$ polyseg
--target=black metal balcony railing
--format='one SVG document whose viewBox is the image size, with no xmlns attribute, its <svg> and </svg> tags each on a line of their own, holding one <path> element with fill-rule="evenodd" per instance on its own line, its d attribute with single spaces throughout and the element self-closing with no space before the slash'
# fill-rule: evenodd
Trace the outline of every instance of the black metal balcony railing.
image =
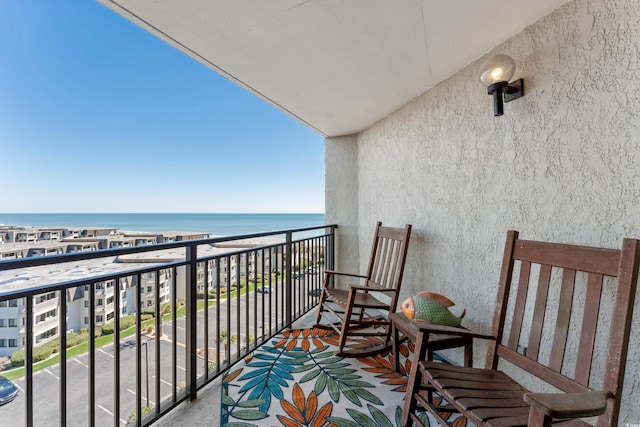
<svg viewBox="0 0 640 427">
<path fill-rule="evenodd" d="M 20 340 L 24 338 L 24 380 L 22 398 L 24 408 L 13 422 L 19 426 L 21 417 L 25 426 L 50 425 L 56 417 L 60 425 L 74 424 L 101 425 L 110 417 L 114 426 L 127 424 L 148 425 L 162 417 L 183 401 L 196 398 L 198 390 L 225 372 L 238 361 L 317 305 L 323 270 L 334 266 L 334 224 L 317 227 L 217 238 L 6 261 L 0 261 L 0 271 L 14 270 L 20 274 L 43 266 L 76 265 L 92 260 L 152 253 L 147 262 L 159 251 L 182 250 L 184 254 L 181 259 L 144 265 L 123 265 L 122 271 L 8 291 L 0 290 L 0 308 L 6 300 L 21 308 Z M 57 295 L 58 330 L 52 339 L 42 340 L 34 347 L 35 308 L 44 293 L 50 298 L 53 291 Z M 79 346 L 67 348 L 70 314 L 85 309 L 89 341 Z M 247 248 L 235 248 L 225 252 L 212 254 L 205 248 L 242 239 L 285 236 L 280 242 Z M 42 342 L 57 350 L 58 362 L 51 358 L 41 363 L 48 365 L 50 375 L 33 377 L 41 365 L 32 361 Z M 96 295 L 114 284 L 113 314 L 103 306 L 97 307 Z M 124 316 L 127 312 L 136 321 L 128 329 Z M 57 382 L 57 400 L 52 394 L 50 381 Z M 101 329 L 95 318 L 112 322 Z M 8 405 L 19 404 L 20 398 Z M 110 334 L 101 336 L 100 330 Z"/>
</svg>

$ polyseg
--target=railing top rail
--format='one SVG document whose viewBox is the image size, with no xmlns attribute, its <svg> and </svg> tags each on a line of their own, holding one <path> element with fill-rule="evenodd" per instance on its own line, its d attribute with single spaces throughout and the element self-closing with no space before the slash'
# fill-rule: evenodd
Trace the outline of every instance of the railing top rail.
<svg viewBox="0 0 640 427">
<path fill-rule="evenodd" d="M 296 233 L 329 228 L 334 229 L 339 227 L 335 224 L 326 225 L 311 227 L 238 235 L 183 241 L 150 245 L 146 245 L 123 248 L 101 250 L 86 252 L 80 252 L 71 254 L 53 255 L 41 257 L 34 257 L 0 261 L 0 271 L 70 262 L 81 261 L 139 253 L 149 252 L 193 246 L 225 242 L 255 238 L 281 235 L 288 233 Z"/>
</svg>

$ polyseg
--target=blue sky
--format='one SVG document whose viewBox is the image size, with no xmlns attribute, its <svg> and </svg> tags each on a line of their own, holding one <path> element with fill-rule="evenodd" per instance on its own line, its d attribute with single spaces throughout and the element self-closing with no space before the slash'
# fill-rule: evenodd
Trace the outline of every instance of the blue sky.
<svg viewBox="0 0 640 427">
<path fill-rule="evenodd" d="M 52 212 L 324 212 L 324 141 L 318 134 L 96 2 L 71 0 L 0 0 L 0 208 L 1 213 Z"/>
</svg>

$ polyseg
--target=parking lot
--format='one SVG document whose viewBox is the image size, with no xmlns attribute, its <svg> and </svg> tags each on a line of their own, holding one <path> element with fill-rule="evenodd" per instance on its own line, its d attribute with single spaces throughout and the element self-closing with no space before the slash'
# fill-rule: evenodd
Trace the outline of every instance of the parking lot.
<svg viewBox="0 0 640 427">
<path fill-rule="evenodd" d="M 112 343 L 95 350 L 95 417 L 97 426 L 114 426 L 114 345 Z M 88 426 L 89 387 L 88 376 L 89 368 L 88 353 L 67 360 L 67 426 Z M 55 365 L 36 372 L 33 377 L 34 426 L 58 425 L 60 401 L 60 365 Z M 120 425 L 125 425 L 136 406 L 136 348 L 135 337 L 130 337 L 120 342 Z M 268 317 L 275 319 L 275 292 L 268 294 L 259 294 L 258 299 L 271 297 L 273 311 L 256 311 L 257 318 L 254 323 L 254 295 L 250 293 L 248 303 L 251 308 L 247 310 L 247 298 L 232 301 L 230 321 L 232 334 L 238 329 L 236 311 L 241 311 L 240 338 L 247 332 L 255 337 L 263 332 L 263 318 L 269 325 Z M 160 402 L 170 398 L 172 394 L 172 322 L 163 322 L 163 334 L 160 340 Z M 25 379 L 21 378 L 13 381 L 22 391 L 14 401 L 0 407 L 0 426 L 25 427 Z M 176 324 L 177 342 L 176 385 L 186 381 L 185 363 L 186 357 L 185 343 L 185 318 L 178 318 Z M 143 337 L 142 342 L 147 342 L 149 373 L 149 399 L 154 408 L 158 399 L 155 392 L 156 337 Z M 216 333 L 217 307 L 211 306 L 208 313 L 209 338 L 211 347 Z M 147 365 L 144 346 L 142 349 L 141 367 L 142 383 L 142 403 L 145 407 L 147 397 L 146 388 Z M 199 348 L 204 345 L 204 311 L 199 311 L 197 339 Z M 204 374 L 205 362 L 199 358 L 198 375 Z M 226 316 L 221 322 L 220 330 L 226 328 Z M 226 313 L 226 301 L 222 301 L 222 313 Z M 249 315 L 248 325 L 245 316 L 246 311 Z M 5 424 L 5 420 L 11 420 L 11 424 Z M 252 327 L 257 324 L 258 331 Z"/>
</svg>

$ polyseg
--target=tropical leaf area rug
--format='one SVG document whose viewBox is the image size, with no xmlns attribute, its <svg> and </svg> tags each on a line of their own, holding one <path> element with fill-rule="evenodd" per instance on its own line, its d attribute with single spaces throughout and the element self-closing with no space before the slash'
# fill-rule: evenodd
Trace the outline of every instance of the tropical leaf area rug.
<svg viewBox="0 0 640 427">
<path fill-rule="evenodd" d="M 221 407 L 221 426 L 233 427 L 272 426 L 297 427 L 301 426 L 318 427 L 324 426 L 339 427 L 400 427 L 408 373 L 411 367 L 410 355 L 413 350 L 413 344 L 403 343 L 400 348 L 400 371 L 395 373 L 392 352 L 388 351 L 367 358 L 342 358 L 334 355 L 338 342 L 338 335 L 331 331 L 317 329 L 287 330 L 274 338 L 269 345 L 263 345 L 224 377 Z M 455 427 L 466 427 L 466 419 L 456 414 L 443 413 Z M 433 418 L 425 413 L 420 415 L 426 425 L 438 426 Z"/>
</svg>

